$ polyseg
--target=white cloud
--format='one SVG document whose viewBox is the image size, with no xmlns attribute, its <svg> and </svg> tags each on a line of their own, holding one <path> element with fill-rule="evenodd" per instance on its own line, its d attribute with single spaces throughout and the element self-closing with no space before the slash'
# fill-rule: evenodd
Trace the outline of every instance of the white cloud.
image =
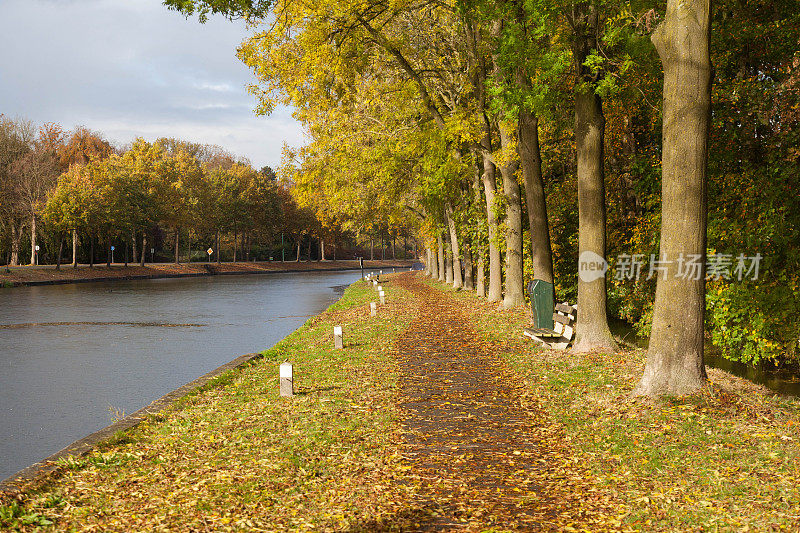
<svg viewBox="0 0 800 533">
<path fill-rule="evenodd" d="M 245 87 L 254 80 L 252 74 L 235 56 L 236 48 L 248 34 L 245 23 L 216 18 L 203 25 L 168 10 L 157 0 L 0 0 L 0 76 L 0 113 L 28 118 L 38 123 L 54 121 L 69 129 L 79 124 L 100 131 L 111 141 L 124 144 L 139 136 L 153 138 L 165 136 L 221 145 L 228 150 L 249 158 L 257 166 L 279 164 L 281 148 L 285 141 L 295 147 L 303 143 L 302 130 L 286 109 L 277 110 L 271 117 L 256 117 L 252 111 L 256 103 Z"/>
</svg>

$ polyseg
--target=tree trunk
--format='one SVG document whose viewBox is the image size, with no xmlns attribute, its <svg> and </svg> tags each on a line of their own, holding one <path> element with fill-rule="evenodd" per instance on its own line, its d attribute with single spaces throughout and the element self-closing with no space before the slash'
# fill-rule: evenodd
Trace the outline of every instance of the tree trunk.
<svg viewBox="0 0 800 533">
<path fill-rule="evenodd" d="M 137 238 L 135 230 L 132 230 L 131 237 L 131 258 L 134 263 L 136 262 L 137 254 Z M 126 261 L 127 263 L 127 258 Z"/>
<path fill-rule="evenodd" d="M 56 267 L 55 265 L 56 270 L 60 270 L 61 266 L 61 262 L 64 244 L 64 239 L 63 235 L 60 231 L 59 234 L 59 244 L 58 251 L 56 259 Z"/>
<path fill-rule="evenodd" d="M 296 262 L 300 262 L 301 244 L 301 242 L 298 238 L 297 245 L 297 251 Z"/>
<path fill-rule="evenodd" d="M 651 37 L 664 67 L 663 110 L 662 202 L 662 224 L 660 242 L 660 259 L 667 262 L 665 271 L 659 271 L 653 313 L 652 328 L 644 373 L 634 394 L 653 396 L 686 394 L 701 388 L 707 380 L 704 362 L 705 273 L 703 268 L 697 279 L 679 279 L 677 257 L 699 256 L 701 265 L 705 266 L 707 211 L 706 179 L 712 72 L 709 49 L 711 19 L 709 0 L 668 0 L 666 16 Z"/>
<path fill-rule="evenodd" d="M 486 297 L 486 288 L 485 265 L 485 259 L 483 253 L 479 253 L 476 265 L 476 294 L 481 297 Z"/>
<path fill-rule="evenodd" d="M 392 259 L 395 260 L 396 260 L 396 238 L 394 235 L 392 238 Z"/>
<path fill-rule="evenodd" d="M 446 274 L 444 245 L 442 237 L 441 231 L 437 231 L 437 280 L 441 282 L 445 282 L 446 278 Z"/>
<path fill-rule="evenodd" d="M 464 275 L 463 288 L 467 290 L 474 290 L 473 265 L 472 255 L 471 250 L 469 245 L 464 246 Z"/>
<path fill-rule="evenodd" d="M 142 244 L 140 260 L 140 267 L 144 267 L 146 261 L 147 239 L 146 233 L 143 233 L 142 238 Z"/>
<path fill-rule="evenodd" d="M 482 177 L 486 202 L 488 235 L 489 265 L 489 286 L 487 296 L 488 302 L 498 302 L 502 300 L 502 271 L 500 251 L 496 241 L 498 228 L 498 224 L 494 209 L 496 190 L 496 167 L 488 158 L 484 157 L 484 171 Z"/>
<path fill-rule="evenodd" d="M 94 266 L 95 253 L 94 252 L 95 239 L 94 235 L 90 235 L 90 259 L 89 264 L 90 268 Z"/>
<path fill-rule="evenodd" d="M 445 209 L 445 213 L 449 231 L 450 243 L 450 247 L 452 254 L 452 282 L 453 288 L 458 289 L 463 288 L 462 267 L 460 257 L 460 249 L 455 222 L 452 217 L 453 213 L 451 206 L 448 204 Z"/>
<path fill-rule="evenodd" d="M 233 239 L 232 252 L 233 250 L 232 258 L 232 262 L 235 264 L 237 260 L 237 238 L 238 236 L 236 231 L 234 231 Z"/>
<path fill-rule="evenodd" d="M 78 264 L 77 255 L 77 245 L 78 243 L 77 230 L 73 228 L 72 233 L 72 267 L 76 269 Z"/>
<path fill-rule="evenodd" d="M 511 308 L 525 303 L 524 296 L 523 262 L 522 257 L 522 221 L 520 188 L 515 176 L 518 166 L 515 162 L 500 167 L 501 174 L 503 179 L 503 192 L 507 201 L 506 213 L 506 289 L 503 304 L 503 308 Z M 504 148 L 508 147 L 512 141 L 506 127 L 501 125 L 500 129 L 501 143 Z"/>
<path fill-rule="evenodd" d="M 20 246 L 22 228 L 20 227 L 18 228 L 12 221 L 11 226 L 11 239 L 12 237 L 11 251 L 10 266 L 19 266 Z"/>
<path fill-rule="evenodd" d="M 374 260 L 374 241 L 371 237 L 370 242 L 370 260 Z"/>
<path fill-rule="evenodd" d="M 174 245 L 175 251 L 174 262 L 176 265 L 179 264 L 179 234 L 180 230 L 176 226 L 175 233 Z"/>
<path fill-rule="evenodd" d="M 324 239 L 320 239 L 320 261 L 326 261 L 325 252 L 325 248 Z"/>
<path fill-rule="evenodd" d="M 425 259 L 425 271 L 424 275 L 427 277 L 431 275 L 432 271 L 432 250 L 430 246 L 426 246 Z"/>
<path fill-rule="evenodd" d="M 452 242 L 449 235 L 449 231 L 445 231 L 444 244 L 445 266 L 445 277 L 444 282 L 449 285 L 453 283 L 453 263 L 454 257 L 452 253 Z"/>
<path fill-rule="evenodd" d="M 111 260 L 112 250 L 111 251 L 112 242 L 111 237 L 107 237 L 106 239 L 107 257 L 106 256 L 107 262 L 107 268 L 110 268 L 111 264 Z"/>
<path fill-rule="evenodd" d="M 128 267 L 129 259 L 129 247 L 127 243 L 125 243 L 124 264 L 125 267 Z M 133 235 L 133 241 L 135 244 L 135 235 Z"/>
<path fill-rule="evenodd" d="M 32 265 L 36 264 L 36 254 L 37 256 L 36 248 L 36 244 L 37 230 L 36 223 L 37 223 L 35 214 L 31 218 L 31 255 L 30 264 Z"/>
<path fill-rule="evenodd" d="M 519 118 L 518 150 L 524 179 L 531 242 L 533 277 L 550 283 L 554 282 L 552 253 L 542 173 L 542 165 L 538 129 L 538 117 L 527 111 L 520 111 Z"/>
<path fill-rule="evenodd" d="M 307 261 L 311 261 L 312 244 L 312 240 L 313 240 L 310 236 L 308 246 L 308 256 Z"/>
<path fill-rule="evenodd" d="M 606 287 L 605 266 L 606 218 L 604 180 L 604 133 L 605 121 L 602 110 L 602 101 L 594 91 L 593 74 L 584 64 L 589 52 L 597 47 L 598 16 L 592 5 L 581 4 L 577 7 L 579 20 L 576 24 L 573 57 L 576 69 L 580 75 L 575 98 L 575 123 L 574 127 L 577 153 L 578 199 L 579 213 L 579 250 L 578 311 L 574 352 L 603 351 L 615 351 L 617 347 L 608 326 L 606 302 Z"/>
<path fill-rule="evenodd" d="M 432 279 L 437 280 L 439 276 L 439 261 L 436 247 L 430 247 L 430 258 L 429 262 L 430 270 L 430 275 Z"/>
<path fill-rule="evenodd" d="M 216 246 L 217 260 L 217 264 L 220 265 L 221 263 L 221 248 L 220 250 L 221 233 L 219 229 L 216 232 Z"/>
</svg>

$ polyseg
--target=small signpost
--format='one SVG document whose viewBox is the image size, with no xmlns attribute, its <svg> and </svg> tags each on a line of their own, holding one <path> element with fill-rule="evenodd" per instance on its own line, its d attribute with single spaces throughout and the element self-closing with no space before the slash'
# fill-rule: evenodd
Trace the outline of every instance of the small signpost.
<svg viewBox="0 0 800 533">
<path fill-rule="evenodd" d="M 372 301 L 374 302 L 370 302 L 370 315 L 374 317 L 377 313 L 377 306 L 376 302 Z"/>
<path fill-rule="evenodd" d="M 112 245 L 110 248 L 111 252 L 111 263 L 114 263 L 114 256 L 115 246 Z"/>
<path fill-rule="evenodd" d="M 293 397 L 293 366 L 290 362 L 285 362 L 280 365 L 279 377 L 280 375 L 280 397 Z"/>
<path fill-rule="evenodd" d="M 35 254 L 34 252 L 35 260 L 35 264 L 38 265 L 38 253 L 40 249 L 40 247 L 39 245 L 35 245 Z"/>
<path fill-rule="evenodd" d="M 343 334 L 341 326 L 335 326 L 333 330 L 334 338 L 334 344 L 336 349 L 343 349 Z"/>
<path fill-rule="evenodd" d="M 211 258 L 213 253 L 213 250 L 210 246 L 206 251 L 208 255 L 208 260 L 209 264 L 211 262 Z"/>
</svg>

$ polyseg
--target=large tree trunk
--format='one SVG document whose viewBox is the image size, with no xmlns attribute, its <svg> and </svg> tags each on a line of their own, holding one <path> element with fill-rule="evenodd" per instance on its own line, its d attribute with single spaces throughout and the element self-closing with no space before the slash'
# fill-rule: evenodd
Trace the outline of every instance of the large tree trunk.
<svg viewBox="0 0 800 533">
<path fill-rule="evenodd" d="M 146 233 L 143 233 L 142 238 L 142 243 L 140 261 L 140 267 L 144 267 L 146 260 L 147 241 L 147 237 Z"/>
<path fill-rule="evenodd" d="M 37 228 L 36 226 L 37 222 L 36 217 L 34 214 L 31 218 L 31 254 L 30 265 L 36 264 L 37 255 L 36 246 Z"/>
<path fill-rule="evenodd" d="M 221 234 L 220 230 L 216 230 L 216 254 L 217 264 L 220 265 L 221 263 L 221 247 L 220 249 Z"/>
<path fill-rule="evenodd" d="M 453 213 L 451 206 L 447 204 L 445 211 L 446 218 L 448 226 L 452 256 L 452 268 L 453 272 L 452 277 L 452 282 L 453 288 L 458 289 L 462 288 L 463 284 L 462 271 L 462 267 L 460 257 L 460 249 L 455 222 L 452 217 Z"/>
<path fill-rule="evenodd" d="M 111 264 L 112 254 L 111 245 L 112 247 L 112 242 L 111 237 L 107 237 L 106 240 L 106 244 L 107 252 L 106 256 L 107 262 L 107 268 L 110 268 Z"/>
<path fill-rule="evenodd" d="M 325 252 L 325 248 L 324 239 L 320 239 L 320 261 L 326 261 Z"/>
<path fill-rule="evenodd" d="M 524 304 L 524 288 L 522 250 L 522 221 L 520 188 L 515 175 L 519 164 L 515 162 L 500 166 L 500 170 L 503 180 L 503 191 L 506 201 L 506 289 L 503 304 L 503 308 L 509 308 Z M 501 145 L 505 148 L 511 144 L 510 132 L 506 130 L 506 126 L 500 126 Z"/>
<path fill-rule="evenodd" d="M 297 244 L 297 249 L 296 262 L 300 262 L 301 246 L 301 241 L 302 240 L 298 239 Z"/>
<path fill-rule="evenodd" d="M 11 226 L 11 236 L 12 240 L 11 251 L 11 255 L 10 262 L 11 266 L 19 266 L 20 246 L 21 236 L 22 232 L 22 228 L 16 226 L 12 221 Z"/>
<path fill-rule="evenodd" d="M 552 253 L 542 171 L 542 167 L 538 129 L 538 117 L 531 113 L 523 110 L 519 115 L 519 130 L 518 149 L 524 180 L 531 242 L 533 277 L 550 283 L 554 282 Z"/>
<path fill-rule="evenodd" d="M 72 233 L 72 267 L 76 269 L 78 264 L 77 255 L 77 245 L 78 243 L 77 230 L 73 228 Z"/>
<path fill-rule="evenodd" d="M 603 147 L 604 121 L 600 98 L 597 94 L 578 93 L 576 97 L 575 128 L 578 162 L 579 246 L 578 314 L 574 352 L 582 352 L 598 350 L 615 351 L 617 347 L 608 326 L 606 302 L 606 278 L 604 274 L 592 269 L 605 260 L 606 219 L 603 164 Z"/>
<path fill-rule="evenodd" d="M 446 278 L 446 270 L 445 263 L 446 261 L 444 249 L 444 245 L 441 231 L 437 231 L 437 259 L 438 265 L 437 279 L 441 282 L 445 282 Z"/>
<path fill-rule="evenodd" d="M 484 157 L 484 171 L 482 177 L 486 203 L 488 234 L 489 268 L 489 286 L 487 296 L 488 302 L 498 302 L 502 300 L 502 275 L 501 256 L 499 248 L 496 241 L 498 228 L 497 218 L 495 214 L 496 178 L 496 167 L 488 158 Z"/>
<path fill-rule="evenodd" d="M 94 265 L 95 255 L 95 239 L 94 235 L 90 235 L 90 256 L 89 265 L 91 269 Z"/>
<path fill-rule="evenodd" d="M 709 0 L 668 0 L 665 18 L 651 37 L 664 67 L 662 185 L 662 223 L 660 243 L 660 256 L 667 268 L 659 272 L 653 312 L 652 328 L 644 373 L 634 393 L 641 395 L 676 395 L 689 393 L 702 387 L 707 380 L 704 363 L 705 272 L 703 267 L 696 279 L 679 278 L 677 258 L 697 256 L 701 266 L 705 265 L 707 212 L 706 180 L 710 107 L 711 69 L 709 48 L 711 19 Z"/>
<path fill-rule="evenodd" d="M 574 352 L 603 351 L 615 351 L 617 347 L 609 329 L 607 317 L 605 266 L 597 270 L 598 265 L 605 265 L 606 219 L 604 177 L 604 133 L 605 121 L 602 110 L 602 101 L 594 91 L 593 74 L 584 64 L 589 52 L 596 48 L 596 37 L 598 30 L 598 16 L 592 5 L 582 4 L 576 8 L 579 12 L 576 24 L 573 59 L 580 76 L 575 98 L 575 133 L 577 157 L 579 223 L 579 252 L 578 311 Z"/>
<path fill-rule="evenodd" d="M 374 239 L 372 238 L 370 238 L 370 260 L 374 260 Z"/>
</svg>

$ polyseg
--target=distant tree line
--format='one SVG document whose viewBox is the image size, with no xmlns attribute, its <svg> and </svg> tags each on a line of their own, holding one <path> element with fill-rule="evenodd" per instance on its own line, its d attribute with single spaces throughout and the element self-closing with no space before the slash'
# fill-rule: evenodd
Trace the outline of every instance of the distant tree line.
<svg viewBox="0 0 800 533">
<path fill-rule="evenodd" d="M 299 206 L 293 197 L 290 183 L 281 182 L 269 166 L 256 171 L 247 160 L 237 157 L 219 147 L 166 138 L 151 143 L 139 138 L 126 148 L 115 148 L 100 135 L 81 126 L 67 133 L 57 124 L 47 123 L 37 127 L 30 121 L 0 116 L 0 257 L 9 265 L 42 262 L 43 256 L 59 267 L 64 260 L 94 264 L 98 258 L 126 263 L 159 260 L 207 260 L 206 248 L 213 248 L 213 261 L 227 260 L 276 259 L 324 258 L 324 236 L 329 238 L 328 250 L 335 254 L 335 244 L 343 243 L 353 249 L 352 235 L 335 227 L 322 228 L 313 211 Z"/>
</svg>

